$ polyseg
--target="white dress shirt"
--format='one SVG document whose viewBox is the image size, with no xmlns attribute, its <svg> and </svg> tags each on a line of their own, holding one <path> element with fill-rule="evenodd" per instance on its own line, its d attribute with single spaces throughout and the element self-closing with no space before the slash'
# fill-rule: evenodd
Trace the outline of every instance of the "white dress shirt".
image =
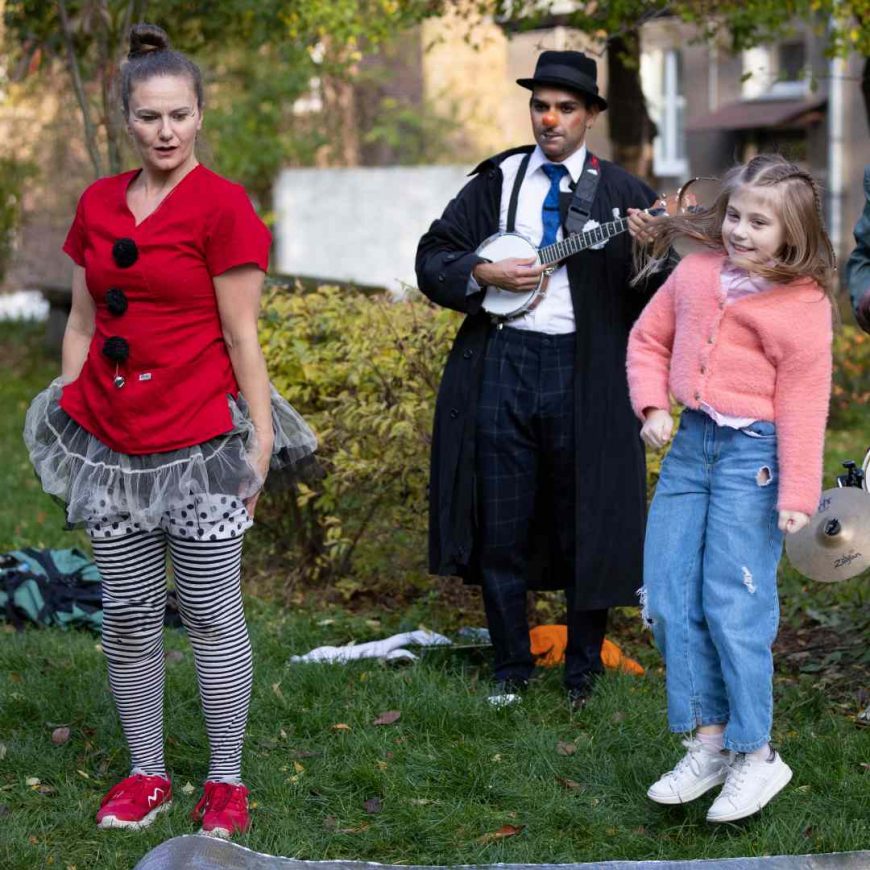
<svg viewBox="0 0 870 870">
<path fill-rule="evenodd" d="M 562 264 L 550 275 L 546 295 L 534 310 L 509 321 L 509 327 L 551 334 L 562 334 L 575 332 L 574 315 L 566 266 Z M 542 207 L 550 187 L 550 180 L 542 167 L 548 160 L 538 145 L 530 155 L 529 163 L 520 189 L 514 231 L 525 236 L 538 248 L 543 237 Z M 505 159 L 500 165 L 503 175 L 499 224 L 499 230 L 504 233 L 507 228 L 507 215 L 515 178 L 525 154 L 515 154 Z M 562 162 L 568 173 L 561 178 L 560 190 L 570 192 L 572 183 L 579 181 L 585 163 L 587 150 L 585 144 Z M 564 239 L 561 223 L 557 233 L 557 241 Z M 478 287 L 472 276 L 469 289 Z"/>
</svg>

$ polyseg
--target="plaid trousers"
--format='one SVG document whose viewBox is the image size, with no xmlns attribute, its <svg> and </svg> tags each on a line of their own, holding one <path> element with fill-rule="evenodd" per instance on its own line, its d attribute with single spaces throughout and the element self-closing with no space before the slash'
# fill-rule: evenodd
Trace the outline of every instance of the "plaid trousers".
<svg viewBox="0 0 870 870">
<path fill-rule="evenodd" d="M 478 533 L 484 604 L 495 653 L 495 679 L 529 679 L 533 670 L 526 610 L 527 574 L 531 543 L 530 533 L 537 492 L 544 486 L 553 500 L 553 516 L 559 519 L 552 532 L 567 567 L 575 563 L 575 456 L 574 405 L 575 334 L 550 335 L 518 329 L 493 327 L 488 338 L 476 423 L 476 481 Z M 565 683 L 569 689 L 586 689 L 591 677 L 603 670 L 600 655 L 608 610 L 578 611 L 574 609 L 574 576 L 571 570 L 563 581 L 567 599 L 568 648 L 566 654 Z"/>
</svg>

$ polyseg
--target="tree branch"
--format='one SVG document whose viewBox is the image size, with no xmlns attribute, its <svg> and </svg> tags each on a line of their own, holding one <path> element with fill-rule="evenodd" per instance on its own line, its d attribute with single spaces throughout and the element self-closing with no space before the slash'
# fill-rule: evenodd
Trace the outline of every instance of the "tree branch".
<svg viewBox="0 0 870 870">
<path fill-rule="evenodd" d="M 76 57 L 69 18 L 67 12 L 65 0 L 57 0 L 57 4 L 62 27 L 64 44 L 67 52 L 67 61 L 75 93 L 83 118 L 87 149 L 97 178 L 102 175 L 102 162 L 96 135 L 96 129 L 92 121 L 90 109 L 82 82 L 78 61 Z"/>
</svg>

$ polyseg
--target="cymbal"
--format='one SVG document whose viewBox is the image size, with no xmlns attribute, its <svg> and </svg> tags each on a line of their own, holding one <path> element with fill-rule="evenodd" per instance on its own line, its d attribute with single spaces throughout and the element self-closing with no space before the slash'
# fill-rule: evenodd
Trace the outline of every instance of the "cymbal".
<svg viewBox="0 0 870 870">
<path fill-rule="evenodd" d="M 795 534 L 786 536 L 786 550 L 793 567 L 806 577 L 822 582 L 835 582 L 851 578 L 870 567 L 870 494 L 854 487 L 828 489 L 822 493 L 818 510 L 805 527 Z"/>
</svg>

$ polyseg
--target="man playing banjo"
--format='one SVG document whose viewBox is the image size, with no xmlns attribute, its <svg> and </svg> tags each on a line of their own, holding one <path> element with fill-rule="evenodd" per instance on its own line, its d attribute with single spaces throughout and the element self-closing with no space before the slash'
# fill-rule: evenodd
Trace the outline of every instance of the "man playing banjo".
<svg viewBox="0 0 870 870">
<path fill-rule="evenodd" d="M 533 672 L 526 608 L 526 589 L 565 589 L 569 609 L 565 685 L 574 708 L 581 708 L 602 665 L 600 655 L 609 606 L 633 605 L 642 580 L 642 544 L 646 505 L 644 452 L 628 397 L 625 369 L 628 330 L 651 294 L 667 275 L 662 270 L 653 286 L 631 287 L 632 251 L 625 220 L 631 210 L 651 207 L 657 196 L 646 184 L 587 151 L 585 135 L 607 104 L 598 92 L 596 61 L 577 51 L 546 51 L 540 55 L 533 78 L 517 81 L 532 92 L 529 111 L 536 145 L 516 148 L 487 159 L 420 241 L 416 265 L 420 289 L 434 302 L 466 314 L 446 364 L 436 405 L 430 479 L 430 571 L 480 584 L 495 654 L 494 677 L 503 692 L 523 690 Z M 586 240 L 569 251 L 561 244 L 583 230 Z M 633 211 L 632 230 L 641 230 L 646 217 Z M 501 256 L 514 249 L 523 256 Z"/>
</svg>

